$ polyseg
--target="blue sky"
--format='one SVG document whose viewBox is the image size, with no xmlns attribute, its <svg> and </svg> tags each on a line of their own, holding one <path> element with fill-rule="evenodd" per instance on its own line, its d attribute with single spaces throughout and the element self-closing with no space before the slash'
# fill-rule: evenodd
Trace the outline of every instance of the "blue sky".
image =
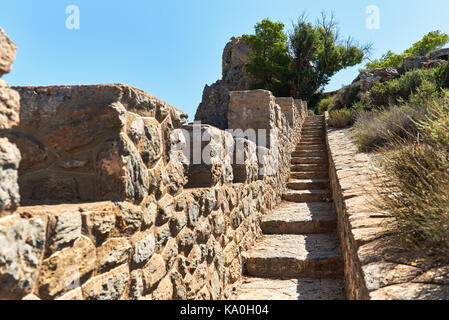
<svg viewBox="0 0 449 320">
<path fill-rule="evenodd" d="M 288 30 L 296 18 L 304 11 L 314 20 L 322 10 L 334 11 L 339 22 L 342 35 L 349 35 L 361 42 L 372 42 L 375 48 L 373 59 L 390 49 L 399 54 L 429 31 L 439 29 L 449 34 L 449 0 L 342 0 L 316 0 L 312 1 L 292 0 L 169 0 L 162 1 L 145 0 L 112 1 L 94 0 L 2 0 L 0 14 L 0 24 L 19 47 L 13 72 L 3 77 L 12 85 L 35 85 L 125 83 L 139 88 L 187 112 L 192 120 L 201 98 L 204 85 L 213 83 L 221 77 L 221 57 L 224 46 L 231 37 L 253 32 L 255 24 L 265 18 L 284 22 Z M 341 72 L 334 77 L 326 90 L 333 90 L 351 82 L 357 75 L 360 65 Z M 80 30 L 70 30 L 66 29 L 66 9 L 67 5 L 77 5 L 80 10 Z M 370 5 L 377 5 L 380 10 L 380 30 L 367 29 L 365 23 L 368 16 L 365 9 Z"/>
</svg>

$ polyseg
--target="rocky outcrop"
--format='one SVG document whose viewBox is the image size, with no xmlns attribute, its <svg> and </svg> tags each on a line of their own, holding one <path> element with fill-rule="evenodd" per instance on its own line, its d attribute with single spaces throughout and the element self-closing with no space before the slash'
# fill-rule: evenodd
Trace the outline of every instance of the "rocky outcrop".
<svg viewBox="0 0 449 320">
<path fill-rule="evenodd" d="M 1 216 L 14 209 L 20 202 L 19 190 L 17 181 L 19 177 L 17 173 L 21 157 L 20 153 L 14 144 L 10 142 L 7 136 L 11 129 L 19 123 L 19 115 L 20 99 L 18 93 L 9 87 L 4 80 L 0 79 L 0 216 Z M 4 74 L 9 73 L 12 68 L 12 64 L 15 58 L 16 45 L 12 42 L 0 27 L 0 77 Z"/>
<path fill-rule="evenodd" d="M 357 78 L 349 85 L 344 87 L 337 92 L 331 109 L 340 109 L 348 106 L 354 102 L 360 100 L 363 95 L 373 87 L 375 83 L 390 81 L 398 78 L 407 72 L 417 69 L 426 69 L 438 67 L 448 63 L 449 53 L 449 48 L 433 51 L 427 56 L 420 56 L 404 57 L 402 66 L 398 68 L 389 67 L 385 68 L 380 68 L 369 71 L 361 71 Z"/>
<path fill-rule="evenodd" d="M 246 65 L 249 61 L 248 55 L 250 50 L 248 46 L 238 37 L 233 37 L 229 43 L 224 48 L 222 60 L 222 79 L 211 85 L 206 85 L 203 92 L 202 102 L 200 103 L 195 116 L 195 121 L 200 121 L 204 124 L 208 124 L 216 127 L 220 129 L 227 129 L 227 116 L 229 100 L 229 91 L 235 91 L 248 90 L 255 81 L 246 72 Z"/>
</svg>

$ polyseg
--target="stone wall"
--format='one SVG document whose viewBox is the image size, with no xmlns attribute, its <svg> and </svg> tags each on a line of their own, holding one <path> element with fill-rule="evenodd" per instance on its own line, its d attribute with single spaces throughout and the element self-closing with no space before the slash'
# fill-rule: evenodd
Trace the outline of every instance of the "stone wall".
<svg viewBox="0 0 449 320">
<path fill-rule="evenodd" d="M 21 191 L 28 204 L 19 208 L 10 215 L 0 219 L 0 299 L 223 299 L 229 297 L 241 277 L 244 263 L 242 253 L 251 247 L 260 234 L 259 223 L 262 216 L 280 202 L 290 165 L 290 154 L 299 138 L 299 128 L 291 127 L 270 92 L 262 91 L 236 93 L 244 100 L 245 95 L 260 102 L 274 117 L 270 127 L 277 132 L 278 148 L 266 148 L 244 137 L 234 137 L 228 132 L 209 126 L 198 126 L 198 131 L 209 136 L 205 144 L 200 137 L 200 154 L 211 160 L 211 164 L 200 164 L 196 169 L 182 148 L 197 142 L 194 125 L 183 125 L 186 116 L 177 109 L 139 90 L 124 85 L 102 85 L 98 86 L 74 86 L 17 88 L 22 98 L 21 122 L 11 134 L 24 154 L 20 173 Z M 199 171 L 203 174 L 202 183 L 195 185 Z M 298 111 L 293 123 L 303 124 Z M 236 152 L 228 149 L 238 145 L 244 146 Z M 239 157 L 243 159 L 239 164 L 231 161 Z M 80 203 L 67 203 L 73 199 Z M 64 202 L 55 205 L 51 201 Z"/>
<path fill-rule="evenodd" d="M 128 201 L 140 203 L 149 195 L 156 194 L 156 189 L 170 189 L 172 194 L 181 191 L 183 177 L 171 176 L 163 181 L 165 185 L 155 185 L 151 181 L 163 182 L 159 178 L 163 166 L 167 170 L 174 170 L 167 161 L 167 134 L 172 130 L 181 126 L 188 117 L 176 108 L 137 89 L 123 85 L 88 86 L 20 87 L 14 88 L 21 95 L 20 123 L 12 129 L 9 136 L 18 146 L 22 153 L 19 182 L 21 195 L 24 201 L 48 201 L 79 202 L 105 200 Z"/>
<path fill-rule="evenodd" d="M 394 226 L 394 219 L 379 209 L 380 202 L 376 191 L 375 182 L 381 173 L 368 154 L 360 153 L 352 141 L 348 130 L 334 130 L 328 129 L 327 141 L 328 145 L 330 165 L 330 180 L 334 203 L 338 218 L 338 227 L 342 248 L 345 272 L 345 285 L 348 299 L 357 300 L 422 300 L 449 299 L 449 287 L 448 266 L 443 266 L 437 268 L 433 267 L 409 251 L 400 246 Z"/>
<path fill-rule="evenodd" d="M 19 116 L 20 98 L 17 92 L 10 88 L 4 80 L 0 79 L 0 217 L 7 214 L 18 206 L 20 199 L 19 190 L 17 181 L 18 177 L 18 170 L 20 159 L 21 159 L 19 150 L 16 147 L 7 137 L 10 129 L 18 124 L 19 120 Z M 16 46 L 8 37 L 2 28 L 0 28 L 0 77 L 10 72 L 15 58 Z"/>
</svg>

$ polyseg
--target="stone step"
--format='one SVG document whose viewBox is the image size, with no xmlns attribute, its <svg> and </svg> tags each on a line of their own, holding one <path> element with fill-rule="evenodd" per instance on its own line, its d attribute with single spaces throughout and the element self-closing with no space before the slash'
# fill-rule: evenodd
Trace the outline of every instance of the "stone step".
<svg viewBox="0 0 449 320">
<path fill-rule="evenodd" d="M 316 190 L 287 190 L 283 195 L 283 200 L 291 202 L 305 203 L 308 202 L 324 202 L 328 201 L 331 197 L 330 191 L 327 189 L 320 189 Z"/>
<path fill-rule="evenodd" d="M 328 171 L 311 171 L 309 172 L 291 172 L 290 174 L 290 178 L 293 179 L 327 179 L 329 178 L 328 173 Z"/>
<path fill-rule="evenodd" d="M 298 172 L 317 171 L 328 171 L 328 163 L 323 163 L 325 164 L 295 164 L 291 165 L 291 171 L 294 172 Z"/>
<path fill-rule="evenodd" d="M 230 300 L 249 300 L 266 301 L 277 300 L 286 301 L 288 300 L 293 301 L 320 300 L 324 301 L 339 300 L 345 300 L 346 296 L 344 288 L 344 277 L 319 279 L 317 278 L 306 278 L 282 280 L 278 279 L 268 279 L 249 277 L 243 277 L 241 285 L 230 298 Z"/>
<path fill-rule="evenodd" d="M 293 164 L 328 164 L 328 160 L 327 157 L 292 157 L 291 162 Z"/>
<path fill-rule="evenodd" d="M 306 143 L 309 144 L 325 145 L 325 141 L 324 137 L 313 136 L 309 136 L 305 137 L 302 137 L 299 143 L 299 145 Z"/>
<path fill-rule="evenodd" d="M 329 188 L 329 180 L 327 179 L 291 179 L 288 183 L 287 185 L 289 189 L 296 190 L 318 190 L 325 189 Z"/>
<path fill-rule="evenodd" d="M 337 224 L 337 219 L 331 205 L 327 203 L 297 203 L 283 202 L 279 207 L 263 217 L 261 223 L 261 227 L 264 234 L 302 234 L 325 233 L 329 233 L 335 231 Z"/>
<path fill-rule="evenodd" d="M 317 131 L 312 130 L 308 131 L 303 131 L 302 133 L 302 137 L 313 138 L 323 138 L 325 137 L 325 133 L 321 131 Z"/>
<path fill-rule="evenodd" d="M 303 277 L 330 277 L 341 276 L 343 269 L 343 264 L 341 256 L 339 243 L 336 234 L 313 234 L 309 235 L 265 235 L 257 242 L 253 248 L 246 253 L 246 261 L 245 265 L 246 275 L 255 277 L 268 278 L 279 278 L 281 279 Z"/>
<path fill-rule="evenodd" d="M 324 148 L 326 147 L 326 143 L 325 145 L 324 140 L 320 141 L 303 141 L 301 140 L 298 145 L 298 147 L 307 146 L 320 146 Z"/>
<path fill-rule="evenodd" d="M 328 157 L 328 154 L 326 150 L 324 148 L 323 150 L 301 151 L 296 151 L 292 153 L 292 157 Z"/>
<path fill-rule="evenodd" d="M 295 151 L 312 150 L 324 150 L 325 148 L 325 144 L 319 144 L 315 145 L 301 145 L 297 146 Z"/>
</svg>

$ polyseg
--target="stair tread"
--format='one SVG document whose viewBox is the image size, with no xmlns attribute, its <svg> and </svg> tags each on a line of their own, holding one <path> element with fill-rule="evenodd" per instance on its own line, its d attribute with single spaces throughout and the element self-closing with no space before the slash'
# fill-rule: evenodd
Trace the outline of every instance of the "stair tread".
<svg viewBox="0 0 449 320">
<path fill-rule="evenodd" d="M 344 290 L 344 277 L 318 279 L 320 278 L 303 278 L 283 280 L 275 279 L 268 279 L 252 277 L 243 277 L 242 284 L 235 293 L 231 296 L 231 300 L 315 300 L 344 300 L 346 296 Z"/>
<path fill-rule="evenodd" d="M 248 259 L 293 259 L 301 261 L 319 260 L 335 258 L 341 258 L 341 251 L 337 235 L 333 233 L 331 234 L 320 234 L 298 235 L 264 235 L 247 253 Z"/>
<path fill-rule="evenodd" d="M 330 192 L 331 191 L 327 189 L 311 190 L 292 190 L 290 189 L 286 191 L 286 194 L 329 194 Z"/>
<path fill-rule="evenodd" d="M 263 217 L 262 222 L 293 222 L 325 221 L 336 221 L 336 216 L 329 203 L 299 203 L 283 202 L 279 207 Z"/>
</svg>

